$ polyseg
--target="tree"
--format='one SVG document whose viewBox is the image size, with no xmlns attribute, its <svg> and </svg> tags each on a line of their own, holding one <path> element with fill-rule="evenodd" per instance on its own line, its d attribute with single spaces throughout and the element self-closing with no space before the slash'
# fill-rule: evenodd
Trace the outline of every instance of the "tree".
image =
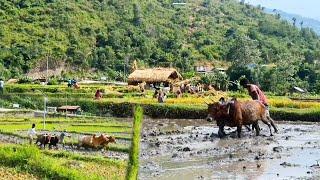
<svg viewBox="0 0 320 180">
<path fill-rule="evenodd" d="M 266 78 L 270 79 L 269 84 L 265 85 L 270 87 L 270 91 L 275 92 L 279 95 L 284 95 L 289 92 L 292 87 L 295 86 L 299 79 L 294 77 L 298 73 L 299 62 L 297 65 L 297 59 L 290 54 L 282 54 L 279 58 L 275 68 L 272 69 L 269 76 L 264 78 Z"/>
<path fill-rule="evenodd" d="M 214 86 L 216 89 L 225 91 L 228 90 L 229 84 L 229 77 L 224 73 L 222 73 L 218 71 L 214 71 L 214 72 L 207 74 L 202 75 L 200 80 L 201 82 L 201 83 Z"/>
<path fill-rule="evenodd" d="M 212 2 L 211 0 L 204 0 L 204 3 L 203 1 L 202 6 L 206 7 L 207 8 L 211 6 Z"/>
<path fill-rule="evenodd" d="M 294 17 L 292 18 L 293 24 L 294 27 L 296 24 L 296 20 L 298 20 Z"/>
<path fill-rule="evenodd" d="M 301 30 L 303 26 L 303 24 L 304 22 L 302 20 L 300 23 Z"/>
<path fill-rule="evenodd" d="M 141 25 L 142 21 L 141 9 L 139 5 L 136 3 L 134 3 L 133 6 L 133 10 L 134 16 L 133 21 L 136 26 L 137 26 Z"/>
<path fill-rule="evenodd" d="M 231 48 L 229 51 L 228 55 L 228 59 L 232 61 L 233 65 L 240 66 L 246 66 L 250 64 L 251 63 L 259 63 L 261 60 L 261 53 L 258 47 L 258 42 L 249 38 L 250 37 L 240 35 L 235 39 L 235 43 Z"/>
</svg>

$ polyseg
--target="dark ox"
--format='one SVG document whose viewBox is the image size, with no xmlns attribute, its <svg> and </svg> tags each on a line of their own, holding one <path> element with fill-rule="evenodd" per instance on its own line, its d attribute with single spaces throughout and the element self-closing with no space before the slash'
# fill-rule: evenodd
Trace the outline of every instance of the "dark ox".
<svg viewBox="0 0 320 180">
<path fill-rule="evenodd" d="M 59 140 L 57 136 L 45 135 L 47 134 L 41 134 L 43 135 L 38 135 L 37 137 L 36 144 L 41 143 L 39 144 L 40 148 L 42 145 L 45 150 L 46 145 L 48 144 L 50 149 L 52 146 L 53 148 L 53 146 L 57 148 L 57 143 L 58 145 Z"/>
<path fill-rule="evenodd" d="M 260 132 L 260 129 L 258 125 L 258 121 L 260 120 L 264 123 L 268 125 L 270 132 L 270 136 L 272 136 L 271 125 L 276 133 L 278 131 L 275 125 L 273 120 L 267 115 L 265 106 L 261 103 L 259 101 L 253 100 L 241 102 L 234 100 L 233 101 L 225 102 L 224 101 L 208 104 L 208 115 L 207 119 L 209 120 L 213 118 L 216 121 L 219 128 L 218 134 L 220 138 L 226 135 L 224 131 L 224 126 L 237 127 L 237 134 L 240 139 L 241 133 L 242 125 L 250 125 L 252 124 L 256 131 L 256 135 L 258 136 Z"/>
</svg>

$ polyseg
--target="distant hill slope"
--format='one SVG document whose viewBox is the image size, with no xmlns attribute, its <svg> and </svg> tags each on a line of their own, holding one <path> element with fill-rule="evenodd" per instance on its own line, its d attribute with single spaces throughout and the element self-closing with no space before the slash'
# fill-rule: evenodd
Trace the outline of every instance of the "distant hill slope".
<svg viewBox="0 0 320 180">
<path fill-rule="evenodd" d="M 309 62 L 320 59 L 320 41 L 313 31 L 306 29 L 300 30 L 289 23 L 279 20 L 274 16 L 263 12 L 262 10 L 249 5 L 243 5 L 235 0 L 190 0 L 186 1 L 160 0 L 142 0 L 138 1 L 118 0 L 43 0 L 12 0 L 8 1 L 0 0 L 0 76 L 8 78 L 21 76 L 35 68 L 44 69 L 40 67 L 48 59 L 50 68 L 53 64 L 65 62 L 71 70 L 79 70 L 81 74 L 86 74 L 90 70 L 94 69 L 111 77 L 123 77 L 123 73 L 127 74 L 130 70 L 130 63 L 137 59 L 140 66 L 173 66 L 184 72 L 192 71 L 194 63 L 200 60 L 208 60 L 233 61 L 237 50 L 237 38 L 242 37 L 248 37 L 249 44 L 255 44 L 254 49 L 259 51 L 256 63 L 263 63 L 278 62 L 289 54 L 293 54 L 295 58 L 293 61 L 301 61 L 305 59 Z M 186 4 L 174 5 L 173 2 L 186 2 Z"/>
<path fill-rule="evenodd" d="M 320 34 L 320 22 L 319 20 L 311 19 L 313 18 L 308 18 L 295 14 L 288 13 L 280 10 L 273 11 L 275 10 L 266 8 L 265 11 L 266 12 L 272 14 L 280 13 L 279 14 L 281 15 L 281 19 L 284 19 L 290 22 L 291 23 L 293 23 L 292 19 L 295 18 L 296 18 L 296 27 L 301 27 L 300 23 L 302 20 L 303 24 L 302 27 L 307 27 L 312 28 L 319 36 Z"/>
</svg>

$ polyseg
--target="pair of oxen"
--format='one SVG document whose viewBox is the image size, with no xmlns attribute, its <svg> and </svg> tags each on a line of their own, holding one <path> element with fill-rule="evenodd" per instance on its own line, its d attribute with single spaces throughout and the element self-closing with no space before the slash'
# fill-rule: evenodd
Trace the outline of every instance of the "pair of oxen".
<svg viewBox="0 0 320 180">
<path fill-rule="evenodd" d="M 89 148 L 100 149 L 107 146 L 110 143 L 116 143 L 116 140 L 114 136 L 109 136 L 102 134 L 100 136 L 96 136 L 95 134 L 93 135 L 89 135 L 83 136 L 78 139 L 78 148 L 82 147 Z M 36 145 L 37 144 L 41 147 L 42 145 L 44 149 L 48 143 L 49 147 L 49 148 L 56 147 L 57 149 L 57 144 L 59 143 L 59 139 L 58 136 L 47 134 L 37 135 Z"/>
<path fill-rule="evenodd" d="M 260 133 L 260 128 L 258 122 L 261 121 L 269 127 L 271 137 L 272 135 L 271 125 L 274 129 L 277 134 L 278 130 L 273 120 L 270 116 L 266 106 L 257 100 L 253 100 L 245 101 L 241 102 L 234 98 L 227 102 L 222 96 L 218 102 L 208 103 L 208 113 L 207 120 L 209 121 L 216 120 L 217 125 L 219 128 L 218 135 L 220 138 L 225 136 L 226 134 L 224 130 L 224 126 L 237 127 L 237 134 L 240 139 L 241 135 L 242 125 L 248 126 L 252 125 L 252 129 L 255 129 L 257 137 Z"/>
<path fill-rule="evenodd" d="M 47 144 L 49 147 L 49 149 L 53 147 L 56 147 L 57 149 L 57 144 L 59 143 L 59 139 L 58 136 L 49 134 L 39 134 L 41 135 L 37 135 L 36 143 L 34 143 L 40 146 L 41 147 L 42 145 L 44 149 L 45 148 Z"/>
</svg>

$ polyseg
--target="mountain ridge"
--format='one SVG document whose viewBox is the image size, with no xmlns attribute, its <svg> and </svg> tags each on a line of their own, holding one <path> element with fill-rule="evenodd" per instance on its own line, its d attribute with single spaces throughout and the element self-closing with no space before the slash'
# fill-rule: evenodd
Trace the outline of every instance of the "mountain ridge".
<svg viewBox="0 0 320 180">
<path fill-rule="evenodd" d="M 77 70 L 84 76 L 88 76 L 84 73 L 89 69 L 96 69 L 98 73 L 106 74 L 110 78 L 121 78 L 126 76 L 130 70 L 130 65 L 135 59 L 141 67 L 173 66 L 184 73 L 193 71 L 193 66 L 198 60 L 236 62 L 237 58 L 234 54 L 237 50 L 237 39 L 242 39 L 258 51 L 255 63 L 268 63 L 281 62 L 282 57 L 293 56 L 292 61 L 298 64 L 306 61 L 311 63 L 320 59 L 320 40 L 312 30 L 300 30 L 287 23 L 277 19 L 274 15 L 265 14 L 261 9 L 232 0 L 190 0 L 184 5 L 175 6 L 172 2 L 183 2 L 168 0 L 133 1 L 117 0 L 94 0 L 90 1 L 80 0 L 52 0 L 40 1 L 26 0 L 8 1 L 0 0 L 0 64 L 0 76 L 7 78 L 14 77 L 20 77 L 29 72 L 48 58 L 49 64 L 62 63 L 68 64 L 72 70 Z"/>
<path fill-rule="evenodd" d="M 291 23 L 292 23 L 292 18 L 296 18 L 296 20 L 298 23 L 296 23 L 296 27 L 301 27 L 299 23 L 303 20 L 303 24 L 302 27 L 308 27 L 314 29 L 314 30 L 320 37 L 320 20 L 314 19 L 315 18 L 304 17 L 304 16 L 292 13 L 284 12 L 286 11 L 279 10 L 273 11 L 275 10 L 267 8 L 266 7 L 265 12 L 272 14 L 277 14 L 278 12 L 281 16 L 281 18 L 286 20 Z"/>
</svg>

